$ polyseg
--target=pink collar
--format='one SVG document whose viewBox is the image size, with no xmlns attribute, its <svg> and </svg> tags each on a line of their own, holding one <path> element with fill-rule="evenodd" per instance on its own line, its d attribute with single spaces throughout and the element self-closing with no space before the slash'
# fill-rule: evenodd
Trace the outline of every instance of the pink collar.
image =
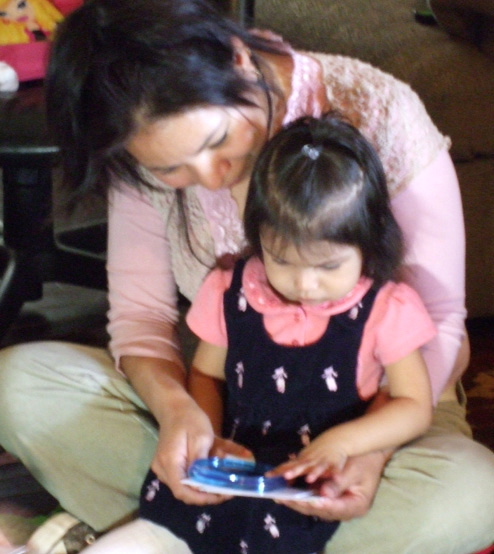
<svg viewBox="0 0 494 554">
<path fill-rule="evenodd" d="M 363 276 L 355 287 L 343 298 L 335 302 L 328 302 L 318 305 L 304 305 L 290 304 L 285 302 L 274 292 L 267 279 L 263 263 L 256 257 L 252 257 L 247 262 L 244 270 L 242 283 L 245 296 L 248 302 L 256 311 L 265 315 L 275 314 L 281 311 L 289 312 L 296 312 L 302 308 L 305 312 L 326 317 L 347 311 L 356 305 L 361 300 L 371 287 L 374 281 Z"/>
</svg>

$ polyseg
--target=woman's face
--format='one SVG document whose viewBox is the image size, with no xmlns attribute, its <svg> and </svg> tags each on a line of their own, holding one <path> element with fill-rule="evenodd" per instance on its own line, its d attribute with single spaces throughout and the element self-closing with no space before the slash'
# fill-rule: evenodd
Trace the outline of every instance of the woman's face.
<svg viewBox="0 0 494 554">
<path fill-rule="evenodd" d="M 145 168 L 163 183 L 169 187 L 180 189 L 193 185 L 200 185 L 212 190 L 230 188 L 249 179 L 255 161 L 267 137 L 267 117 L 263 109 L 256 107 L 231 107 L 209 106 L 194 108 L 183 113 L 152 121 L 144 122 L 126 144 L 127 151 Z"/>
</svg>

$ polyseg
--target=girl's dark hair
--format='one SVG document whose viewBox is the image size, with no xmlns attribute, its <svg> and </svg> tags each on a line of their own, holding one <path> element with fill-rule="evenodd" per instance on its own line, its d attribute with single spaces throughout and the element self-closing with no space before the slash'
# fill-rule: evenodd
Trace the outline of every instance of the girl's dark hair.
<svg viewBox="0 0 494 554">
<path fill-rule="evenodd" d="M 252 176 L 244 216 L 245 234 L 254 253 L 262 256 L 260 237 L 263 230 L 270 230 L 285 243 L 300 245 L 312 241 L 328 241 L 353 245 L 361 250 L 363 261 L 363 275 L 374 279 L 377 286 L 394 277 L 403 257 L 403 243 L 401 231 L 391 211 L 384 170 L 374 149 L 358 130 L 332 112 L 318 119 L 308 117 L 299 119 L 281 131 L 266 144 L 259 157 Z"/>
<path fill-rule="evenodd" d="M 282 53 L 283 48 L 275 42 L 252 35 L 205 0 L 87 0 L 79 9 L 73 12 L 59 25 L 52 48 L 46 80 L 46 93 L 48 120 L 60 149 L 65 183 L 76 196 L 92 190 L 105 191 L 115 175 L 133 186 L 149 185 L 139 170 L 138 163 L 124 150 L 125 142 L 136 128 L 138 121 L 169 116 L 202 105 L 250 105 L 245 95 L 254 85 L 234 70 L 232 37 L 239 37 L 247 46 L 260 50 Z"/>
</svg>

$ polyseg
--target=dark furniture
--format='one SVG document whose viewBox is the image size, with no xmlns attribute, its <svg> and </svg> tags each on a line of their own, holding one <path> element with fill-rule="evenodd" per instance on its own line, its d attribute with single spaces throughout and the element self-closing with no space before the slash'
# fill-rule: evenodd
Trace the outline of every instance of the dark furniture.
<svg viewBox="0 0 494 554">
<path fill-rule="evenodd" d="M 16 317 L 24 302 L 41 298 L 43 282 L 56 281 L 96 288 L 106 288 L 105 256 L 106 246 L 106 223 L 102 221 L 55 233 L 53 222 L 53 171 L 58 151 L 51 138 L 46 125 L 42 82 L 32 82 L 22 86 L 17 93 L 0 95 L 0 165 L 3 171 L 3 243 L 0 247 L 0 340 Z"/>
</svg>

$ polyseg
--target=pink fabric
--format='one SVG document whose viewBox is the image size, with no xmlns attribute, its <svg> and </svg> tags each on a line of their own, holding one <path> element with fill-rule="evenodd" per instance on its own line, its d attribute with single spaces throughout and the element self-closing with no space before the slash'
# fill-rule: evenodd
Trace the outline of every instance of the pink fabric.
<svg viewBox="0 0 494 554">
<path fill-rule="evenodd" d="M 435 326 L 416 292 L 405 284 L 388 283 L 379 291 L 370 317 L 365 327 L 361 346 L 358 357 L 357 378 L 357 387 L 362 398 L 368 399 L 376 392 L 383 374 L 383 367 L 399 360 L 430 341 L 436 334 Z M 286 345 L 301 346 L 316 342 L 323 334 L 332 315 L 353 309 L 358 311 L 358 304 L 373 283 L 364 277 L 345 298 L 337 302 L 313 306 L 301 306 L 284 303 L 269 286 L 262 263 L 255 257 L 246 263 L 242 285 L 246 299 L 255 310 L 262 314 L 266 331 L 275 342 Z M 233 271 L 223 271 L 218 269 L 210 273 L 199 291 L 187 316 L 187 322 L 192 331 L 204 341 L 227 348 L 228 344 L 223 309 L 223 294 L 230 285 Z"/>
<path fill-rule="evenodd" d="M 461 344 L 465 336 L 464 320 L 466 316 L 465 301 L 465 239 L 461 199 L 456 174 L 450 156 L 444 151 L 404 190 L 392 200 L 393 212 L 404 234 L 407 247 L 405 280 L 418 292 L 438 330 L 438 335 L 422 350 L 430 373 L 435 402 L 448 381 Z"/>
</svg>

